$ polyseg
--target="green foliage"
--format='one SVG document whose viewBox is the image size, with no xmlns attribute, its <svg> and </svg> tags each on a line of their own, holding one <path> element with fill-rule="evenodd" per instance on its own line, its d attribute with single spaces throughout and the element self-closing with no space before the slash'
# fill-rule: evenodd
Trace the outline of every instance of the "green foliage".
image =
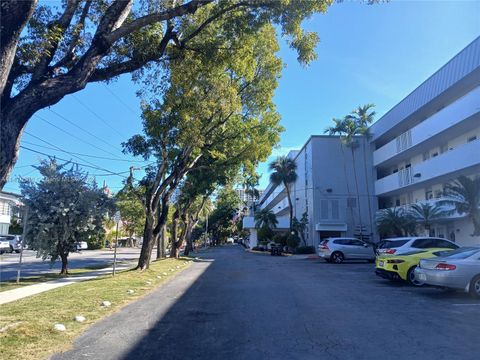
<svg viewBox="0 0 480 360">
<path fill-rule="evenodd" d="M 261 209 L 254 214 L 255 226 L 258 229 L 274 229 L 278 226 L 278 221 L 275 214 L 270 210 L 266 209 Z"/>
<path fill-rule="evenodd" d="M 285 156 L 281 156 L 274 161 L 269 164 L 269 168 L 272 172 L 270 176 L 270 181 L 274 184 L 278 185 L 283 184 L 286 186 L 291 183 L 295 182 L 298 176 L 296 172 L 297 166 L 294 160 L 289 158 Z"/>
<path fill-rule="evenodd" d="M 132 188 L 130 186 L 126 186 L 116 195 L 115 202 L 117 209 L 120 211 L 123 228 L 129 238 L 142 233 L 145 225 L 145 209 L 141 199 L 144 193 L 144 189 L 140 187 Z"/>
<path fill-rule="evenodd" d="M 432 221 L 441 217 L 445 215 L 445 211 L 439 206 L 426 203 L 421 203 L 419 204 L 415 204 L 411 205 L 409 213 L 417 222 L 421 223 L 426 230 L 430 230 L 431 225 Z"/>
<path fill-rule="evenodd" d="M 296 249 L 298 246 L 300 242 L 300 239 L 298 235 L 289 233 L 291 234 L 288 234 L 286 243 L 289 248 L 292 249 Z"/>
<path fill-rule="evenodd" d="M 16 235 L 21 235 L 23 231 L 23 227 L 20 219 L 14 214 L 13 214 L 10 221 L 9 231 L 8 229 L 9 234 Z"/>
<path fill-rule="evenodd" d="M 273 240 L 276 244 L 279 244 L 283 246 L 287 246 L 287 242 L 289 235 L 289 233 L 287 232 L 277 232 L 273 237 L 272 241 Z"/>
<path fill-rule="evenodd" d="M 60 257 L 62 261 L 62 272 L 66 271 L 67 259 L 70 252 L 75 250 L 75 242 L 84 241 L 90 236 L 103 232 L 103 219 L 111 205 L 109 200 L 97 185 L 86 183 L 87 175 L 73 168 L 67 169 L 68 164 L 60 165 L 54 160 L 43 162 L 37 167 L 43 178 L 36 183 L 29 179 L 21 179 L 20 184 L 24 202 L 28 208 L 28 219 L 26 241 L 31 247 L 37 249 L 38 255 L 45 259 L 49 258 L 53 263 Z"/>
<path fill-rule="evenodd" d="M 299 221 L 295 216 L 293 219 L 292 224 L 292 228 L 295 233 L 299 235 L 301 239 L 303 244 L 306 246 L 305 232 L 307 228 L 308 224 L 308 213 L 304 212 L 302 215 L 301 219 Z"/>
<path fill-rule="evenodd" d="M 233 220 L 239 209 L 240 201 L 238 195 L 231 186 L 226 186 L 219 191 L 217 197 L 215 204 L 215 208 L 209 217 L 209 225 L 208 229 L 212 231 L 215 239 L 218 241 L 222 241 L 233 234 L 236 230 L 236 226 Z"/>
<path fill-rule="evenodd" d="M 474 231 L 470 236 L 480 236 L 480 176 L 476 176 L 472 178 L 461 176 L 446 185 L 444 192 L 444 196 L 446 199 L 439 201 L 439 205 L 453 205 L 454 209 L 450 211 L 446 211 L 446 214 L 452 214 L 457 211 L 460 214 L 466 214 L 471 220 L 474 226 Z"/>
<path fill-rule="evenodd" d="M 376 222 L 378 231 L 381 237 L 394 236 L 400 237 L 404 236 L 415 235 L 416 222 L 414 217 L 410 213 L 406 211 L 402 208 L 390 208 L 381 210 L 377 216 Z"/>
<path fill-rule="evenodd" d="M 369 136 L 368 130 L 370 125 L 373 121 L 376 113 L 370 110 L 376 105 L 372 104 L 366 104 L 366 105 L 357 107 L 356 109 L 352 110 L 350 114 L 346 115 L 343 119 L 332 119 L 335 125 L 326 129 L 324 133 L 331 135 L 340 135 L 343 142 L 348 146 L 354 146 L 356 145 L 354 141 L 355 136 Z"/>
</svg>

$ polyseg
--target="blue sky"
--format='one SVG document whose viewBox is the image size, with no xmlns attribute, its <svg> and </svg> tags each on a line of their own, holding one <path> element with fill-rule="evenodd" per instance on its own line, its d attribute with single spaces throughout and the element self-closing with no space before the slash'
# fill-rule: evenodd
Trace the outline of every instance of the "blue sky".
<svg viewBox="0 0 480 360">
<path fill-rule="evenodd" d="M 311 134 L 322 134 L 333 117 L 341 117 L 360 104 L 374 103 L 379 117 L 401 100 L 480 34 L 480 1 L 396 1 L 372 6 L 346 1 L 332 6 L 326 14 L 315 16 L 304 23 L 308 30 L 318 32 L 321 40 L 317 48 L 318 60 L 304 68 L 296 62 L 296 54 L 283 44 L 280 54 L 286 65 L 276 93 L 275 100 L 285 128 L 279 147 L 275 149 L 270 159 L 302 146 Z M 22 139 L 22 146 L 59 157 L 98 167 L 105 170 L 86 168 L 101 184 L 104 180 L 113 191 L 118 191 L 130 165 L 138 167 L 145 166 L 144 161 L 130 162 L 132 158 L 121 153 L 121 142 L 141 130 L 139 102 L 135 95 L 136 86 L 131 82 L 128 75 L 113 83 L 89 85 L 81 92 L 66 97 L 57 104 L 34 115 L 26 128 L 27 133 Z M 17 176 L 38 177 L 38 173 L 32 166 L 45 156 L 21 148 L 18 162 L 4 191 L 18 192 Z M 267 165 L 262 163 L 258 172 L 263 174 L 260 189 L 268 184 Z M 55 150 L 57 147 L 67 151 L 99 157 L 74 156 Z M 122 175 L 100 176 L 112 172 Z"/>
</svg>

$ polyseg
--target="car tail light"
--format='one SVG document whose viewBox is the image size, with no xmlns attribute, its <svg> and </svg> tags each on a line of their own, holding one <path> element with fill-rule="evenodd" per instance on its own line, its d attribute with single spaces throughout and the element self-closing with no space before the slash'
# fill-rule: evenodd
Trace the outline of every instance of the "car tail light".
<svg viewBox="0 0 480 360">
<path fill-rule="evenodd" d="M 388 260 L 385 262 L 392 264 L 399 264 L 404 262 L 406 261 L 398 259 L 394 259 L 392 260 Z"/>
<path fill-rule="evenodd" d="M 448 271 L 455 270 L 456 268 L 456 266 L 451 264 L 444 263 L 440 263 L 436 265 L 435 269 L 440 270 L 444 270 Z"/>
<path fill-rule="evenodd" d="M 321 245 L 321 249 L 325 250 L 329 250 L 328 246 L 328 242 L 326 241 L 324 241 Z"/>
<path fill-rule="evenodd" d="M 385 252 L 387 254 L 392 254 L 396 253 L 396 249 L 386 249 Z"/>
</svg>

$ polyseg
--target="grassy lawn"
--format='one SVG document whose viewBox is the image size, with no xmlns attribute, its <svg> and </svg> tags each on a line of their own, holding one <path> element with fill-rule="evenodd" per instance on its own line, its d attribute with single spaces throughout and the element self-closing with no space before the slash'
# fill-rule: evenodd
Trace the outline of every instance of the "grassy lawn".
<svg viewBox="0 0 480 360">
<path fill-rule="evenodd" d="M 70 348 L 74 339 L 93 323 L 119 309 L 128 303 L 137 299 L 152 290 L 189 264 L 187 257 L 180 259 L 168 259 L 154 262 L 150 265 L 150 269 L 144 272 L 130 271 L 120 272 L 113 278 L 109 275 L 59 288 L 24 299 L 2 305 L 0 312 L 0 332 L 1 354 L 2 360 L 19 359 L 44 359 L 53 353 Z M 56 323 L 64 324 L 67 329 L 63 332 L 59 332 L 53 329 Z M 81 315 L 85 317 L 86 321 L 82 323 L 74 322 L 74 316 Z M 101 307 L 102 300 L 112 302 L 110 307 Z M 134 290 L 133 294 L 128 293 L 129 289 Z"/>
<path fill-rule="evenodd" d="M 11 290 L 17 288 L 31 285 L 48 281 L 61 279 L 66 277 L 58 274 L 58 269 L 55 272 L 43 274 L 38 276 L 25 277 L 21 277 L 19 285 L 16 282 L 16 280 L 12 280 L 0 282 L 0 292 Z M 76 269 L 69 269 L 70 275 L 67 277 L 72 277 L 79 276 L 92 271 L 101 269 L 106 268 L 112 266 L 109 264 L 99 264 Z M 116 263 L 119 265 L 121 263 Z"/>
</svg>

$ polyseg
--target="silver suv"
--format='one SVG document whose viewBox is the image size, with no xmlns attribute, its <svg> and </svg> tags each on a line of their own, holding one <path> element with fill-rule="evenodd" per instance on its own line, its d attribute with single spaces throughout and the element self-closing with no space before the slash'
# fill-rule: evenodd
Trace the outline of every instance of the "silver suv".
<svg viewBox="0 0 480 360">
<path fill-rule="evenodd" d="M 327 238 L 322 241 L 318 247 L 318 255 L 326 261 L 336 263 L 341 263 L 345 260 L 366 260 L 370 262 L 374 262 L 375 258 L 374 250 L 372 246 L 365 242 L 356 238 Z"/>
<path fill-rule="evenodd" d="M 10 246 L 10 251 L 8 251 L 12 253 L 14 250 L 17 254 L 18 253 L 21 251 L 21 246 L 22 236 L 20 235 L 0 235 L 3 239 L 1 240 L 8 241 Z"/>
</svg>

